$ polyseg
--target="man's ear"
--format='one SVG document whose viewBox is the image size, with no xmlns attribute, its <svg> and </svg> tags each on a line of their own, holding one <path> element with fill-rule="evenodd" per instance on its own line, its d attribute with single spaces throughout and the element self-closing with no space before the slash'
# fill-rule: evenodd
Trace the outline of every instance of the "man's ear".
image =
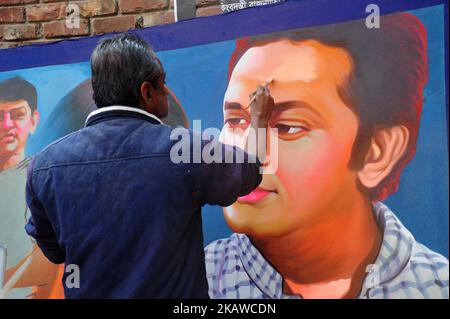
<svg viewBox="0 0 450 319">
<path fill-rule="evenodd" d="M 30 129 L 30 133 L 33 134 L 34 134 L 39 123 L 40 119 L 40 115 L 38 111 L 37 110 L 33 112 L 31 116 L 31 124 L 32 124 Z"/>
<path fill-rule="evenodd" d="M 142 106 L 144 106 L 146 107 L 153 104 L 152 94 L 153 92 L 153 88 L 149 81 L 145 81 L 141 84 L 140 91 L 141 95 L 140 98 Z"/>
<path fill-rule="evenodd" d="M 394 126 L 392 127 L 376 129 L 372 138 L 370 147 L 365 159 L 363 167 L 358 173 L 358 177 L 362 185 L 368 188 L 376 187 L 385 177 L 389 175 L 395 165 L 406 151 L 409 140 L 409 130 L 404 126 Z"/>
</svg>

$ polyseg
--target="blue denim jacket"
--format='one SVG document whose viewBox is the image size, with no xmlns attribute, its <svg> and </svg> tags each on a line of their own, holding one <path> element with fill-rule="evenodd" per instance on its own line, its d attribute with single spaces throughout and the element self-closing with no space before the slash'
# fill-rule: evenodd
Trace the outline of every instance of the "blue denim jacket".
<svg viewBox="0 0 450 319">
<path fill-rule="evenodd" d="M 178 141 L 170 139 L 171 128 L 162 124 L 159 119 L 141 110 L 127 107 L 107 107 L 93 112 L 88 118 L 86 127 L 56 141 L 34 157 L 28 169 L 26 193 L 31 216 L 25 228 L 27 233 L 34 238 L 48 259 L 53 262 L 78 265 L 80 272 L 80 288 L 70 288 L 66 286 L 66 279 L 74 283 L 72 271 L 63 275 L 63 282 L 66 298 L 208 298 L 203 246 L 201 206 L 205 204 L 228 206 L 240 196 L 248 194 L 262 182 L 258 163 L 251 163 L 247 155 L 237 148 L 220 144 L 223 159 L 227 155 L 244 155 L 245 163 L 224 164 L 218 163 L 173 163 L 169 155 L 172 147 Z M 205 147 L 218 141 L 203 141 L 201 148 Z M 187 131 L 191 139 L 195 133 Z"/>
</svg>

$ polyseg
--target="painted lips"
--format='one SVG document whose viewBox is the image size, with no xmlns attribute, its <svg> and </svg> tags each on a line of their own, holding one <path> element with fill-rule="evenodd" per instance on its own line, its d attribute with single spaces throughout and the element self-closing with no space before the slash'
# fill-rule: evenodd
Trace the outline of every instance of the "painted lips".
<svg viewBox="0 0 450 319">
<path fill-rule="evenodd" d="M 0 139 L 3 141 L 7 143 L 10 142 L 14 141 L 15 137 L 15 136 L 16 135 L 12 134 L 9 133 L 5 135 Z"/>
<path fill-rule="evenodd" d="M 238 202 L 242 203 L 251 204 L 255 204 L 261 201 L 267 197 L 269 195 L 275 192 L 265 190 L 265 189 L 259 187 L 247 195 L 238 198 Z"/>
</svg>

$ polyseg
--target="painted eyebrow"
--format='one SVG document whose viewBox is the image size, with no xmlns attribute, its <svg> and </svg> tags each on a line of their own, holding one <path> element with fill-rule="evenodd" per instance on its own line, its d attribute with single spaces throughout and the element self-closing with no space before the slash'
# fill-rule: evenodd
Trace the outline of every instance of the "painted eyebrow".
<svg viewBox="0 0 450 319">
<path fill-rule="evenodd" d="M 24 105 L 22 106 L 20 106 L 10 109 L 8 112 L 14 111 L 21 110 L 25 109 L 26 112 L 26 106 Z M 0 111 L 1 113 L 1 109 Z"/>
<path fill-rule="evenodd" d="M 26 106 L 20 106 L 16 108 L 11 109 L 14 110 L 20 110 L 25 109 L 26 111 Z"/>
<path fill-rule="evenodd" d="M 242 105 L 240 103 L 236 102 L 225 102 L 224 107 L 225 110 L 238 110 L 243 109 Z"/>
<path fill-rule="evenodd" d="M 306 109 L 310 111 L 319 117 L 323 120 L 323 116 L 318 110 L 308 103 L 303 101 L 285 101 L 287 102 L 276 103 L 275 105 L 274 112 L 282 112 L 289 109 L 296 108 L 301 108 Z"/>
<path fill-rule="evenodd" d="M 285 101 L 287 102 L 276 103 L 275 105 L 274 112 L 278 112 L 279 113 L 284 111 L 288 109 L 297 108 L 303 108 L 308 110 L 312 112 L 318 116 L 322 119 L 323 119 L 323 115 L 315 108 L 309 104 L 303 101 Z M 237 102 L 225 102 L 224 107 L 225 110 L 238 110 L 243 109 L 242 104 L 241 104 Z"/>
</svg>

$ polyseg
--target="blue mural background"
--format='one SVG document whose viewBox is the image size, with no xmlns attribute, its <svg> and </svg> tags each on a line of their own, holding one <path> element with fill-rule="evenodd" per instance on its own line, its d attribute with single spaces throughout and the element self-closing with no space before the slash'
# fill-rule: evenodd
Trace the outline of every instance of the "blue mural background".
<svg viewBox="0 0 450 319">
<path fill-rule="evenodd" d="M 403 172 L 399 191 L 390 197 L 386 202 L 418 240 L 432 249 L 448 257 L 449 253 L 449 186 L 448 137 L 446 99 L 444 4 L 432 7 L 410 11 L 424 23 L 428 34 L 428 50 L 430 65 L 430 78 L 425 90 L 425 99 L 416 156 Z M 228 61 L 235 46 L 234 39 L 214 43 L 158 52 L 167 72 L 167 83 L 177 96 L 185 109 L 191 124 L 194 119 L 201 119 L 203 129 L 210 127 L 221 128 L 223 123 L 222 114 L 222 103 L 227 84 Z M 32 155 L 39 151 L 43 145 L 35 142 L 45 140 L 47 145 L 53 141 L 46 137 L 50 134 L 43 124 L 59 101 L 82 81 L 90 77 L 90 67 L 88 62 L 75 63 L 0 72 L 0 81 L 19 74 L 35 85 L 38 91 L 38 108 L 41 114 L 41 124 L 38 128 L 35 135 L 30 138 L 27 147 L 27 153 Z M 224 220 L 221 207 L 206 206 L 203 210 L 203 224 L 205 245 L 215 239 L 229 236 L 231 232 Z"/>
</svg>

